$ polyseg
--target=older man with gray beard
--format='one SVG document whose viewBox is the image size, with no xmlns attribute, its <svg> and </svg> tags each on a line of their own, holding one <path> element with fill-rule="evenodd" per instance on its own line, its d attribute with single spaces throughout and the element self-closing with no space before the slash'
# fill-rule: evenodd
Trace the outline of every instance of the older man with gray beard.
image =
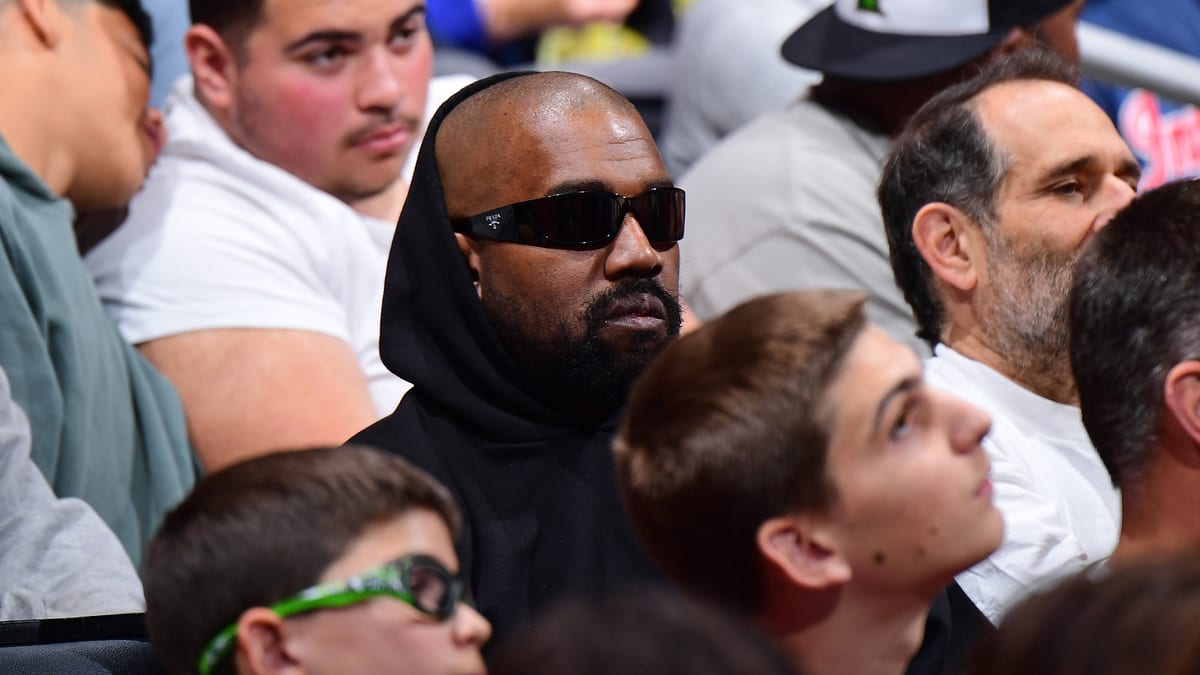
<svg viewBox="0 0 1200 675">
<path fill-rule="evenodd" d="M 1068 354 L 1067 300 L 1075 264 L 1085 243 L 1133 198 L 1140 173 L 1137 163 L 1105 114 L 1075 88 L 1076 74 L 1055 56 L 1032 49 L 988 67 L 975 78 L 940 93 L 913 117 L 885 165 L 879 191 L 894 274 L 934 355 L 926 364 L 928 380 L 988 411 L 995 421 L 985 447 L 991 459 L 995 499 L 1006 520 L 1006 535 L 998 552 L 958 577 L 959 584 L 993 623 L 1030 587 L 1109 556 L 1116 543 L 1120 519 L 1118 496 L 1082 425 Z"/>
</svg>

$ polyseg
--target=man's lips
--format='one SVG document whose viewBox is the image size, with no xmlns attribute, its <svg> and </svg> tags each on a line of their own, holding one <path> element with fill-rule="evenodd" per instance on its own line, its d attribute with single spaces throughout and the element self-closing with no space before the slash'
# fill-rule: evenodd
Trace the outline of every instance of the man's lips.
<svg viewBox="0 0 1200 675">
<path fill-rule="evenodd" d="M 409 140 L 413 135 L 414 127 L 411 123 L 397 122 L 373 128 L 355 139 L 353 144 L 357 147 L 376 153 L 389 153 L 399 151 Z"/>
<path fill-rule="evenodd" d="M 616 299 L 605 314 L 605 324 L 629 328 L 641 329 L 656 328 L 664 323 L 666 315 L 666 310 L 661 300 L 652 294 L 645 293 Z"/>
<path fill-rule="evenodd" d="M 985 472 L 975 491 L 974 495 L 977 497 L 991 497 L 993 487 L 990 478 L 990 463 L 988 468 Z"/>
</svg>

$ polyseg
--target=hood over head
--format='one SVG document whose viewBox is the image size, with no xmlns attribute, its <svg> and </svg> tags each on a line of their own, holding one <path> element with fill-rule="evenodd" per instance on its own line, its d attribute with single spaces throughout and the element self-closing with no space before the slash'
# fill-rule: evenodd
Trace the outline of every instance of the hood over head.
<svg viewBox="0 0 1200 675">
<path fill-rule="evenodd" d="M 467 265 L 456 242 L 448 214 L 436 157 L 436 139 L 448 114 L 477 93 L 502 81 L 537 74 L 531 71 L 501 73 L 470 84 L 442 103 L 430 122 L 418 153 L 409 193 L 399 219 L 388 262 L 382 305 L 380 350 L 383 363 L 394 373 L 415 385 L 410 394 L 446 410 L 477 435 L 497 441 L 524 441 L 560 435 L 572 425 L 561 413 L 539 401 L 482 308 Z"/>
</svg>

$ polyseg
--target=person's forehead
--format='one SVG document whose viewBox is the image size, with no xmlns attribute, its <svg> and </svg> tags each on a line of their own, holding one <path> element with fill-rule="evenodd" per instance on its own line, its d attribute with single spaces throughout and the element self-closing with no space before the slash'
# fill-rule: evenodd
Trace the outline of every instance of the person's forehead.
<svg viewBox="0 0 1200 675">
<path fill-rule="evenodd" d="M 557 193 L 584 189 L 609 191 L 629 195 L 639 194 L 649 187 L 669 183 L 670 179 L 650 133 L 635 112 L 601 105 L 552 114 L 529 104 L 515 107 L 469 129 L 459 123 L 445 130 L 450 134 L 466 133 L 470 136 L 456 145 L 467 150 L 445 157 L 446 184 L 462 194 L 447 193 L 448 207 L 471 213 Z"/>
<path fill-rule="evenodd" d="M 386 31 L 390 22 L 424 6 L 422 0 L 265 0 L 262 16 L 254 31 L 267 30 L 273 32 L 279 32 L 291 37 L 297 37 L 310 32 L 330 30 L 345 31 Z"/>
<path fill-rule="evenodd" d="M 1127 148 L 1107 115 L 1078 89 L 1062 83 L 1040 80 L 1024 80 L 999 84 L 981 93 L 976 101 L 976 109 L 985 130 L 1000 152 L 1005 153 L 1012 162 L 1011 173 L 1035 172 L 1040 168 L 1056 166 L 1065 160 L 1081 157 L 1114 158 L 1124 159 L 1128 154 Z"/>
<path fill-rule="evenodd" d="M 432 555 L 453 571 L 458 569 L 456 555 L 447 525 L 440 515 L 427 509 L 416 509 L 375 525 L 370 526 L 359 535 L 336 560 L 325 569 L 319 581 L 323 583 L 340 581 L 406 555 L 415 554 Z"/>
<path fill-rule="evenodd" d="M 668 176 L 652 137 L 640 118 L 630 112 L 597 108 L 561 118 L 558 123 L 545 125 L 538 134 L 546 162 L 541 173 L 531 166 L 523 169 L 539 173 L 547 192 L 556 191 L 558 186 L 581 181 L 594 181 L 615 192 L 634 194 L 641 191 L 646 183 L 658 181 Z"/>
<path fill-rule="evenodd" d="M 118 9 L 97 3 L 92 3 L 90 8 L 99 13 L 99 25 L 108 36 L 124 53 L 132 58 L 146 71 L 147 77 L 150 77 L 150 64 L 149 51 L 142 39 L 141 34 L 134 23 L 125 13 Z"/>
<path fill-rule="evenodd" d="M 834 404 L 830 411 L 835 424 L 834 434 L 841 432 L 851 432 L 866 437 L 873 425 L 880 406 L 888 395 L 904 383 L 922 379 L 922 365 L 912 350 L 892 339 L 878 327 L 868 324 L 856 337 L 850 348 L 843 357 L 829 388 L 829 403 Z"/>
</svg>

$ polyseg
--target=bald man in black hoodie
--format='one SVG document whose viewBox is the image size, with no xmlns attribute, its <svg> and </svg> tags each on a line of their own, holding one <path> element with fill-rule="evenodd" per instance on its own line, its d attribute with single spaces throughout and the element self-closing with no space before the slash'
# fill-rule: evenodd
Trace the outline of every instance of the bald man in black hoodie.
<svg viewBox="0 0 1200 675">
<path fill-rule="evenodd" d="M 397 452 L 428 471 L 452 490 L 466 517 L 457 553 L 480 612 L 493 623 L 492 648 L 529 625 L 535 613 L 566 594 L 607 594 L 623 586 L 659 579 L 626 519 L 616 484 L 611 445 L 631 383 L 679 330 L 681 313 L 677 298 L 678 244 L 683 234 L 683 194 L 672 185 L 650 133 L 629 101 L 604 85 L 581 75 L 562 73 L 503 73 L 470 85 L 444 103 L 428 127 L 390 255 L 383 300 L 381 357 L 390 370 L 414 384 L 395 412 L 351 439 Z M 923 643 L 907 672 L 911 675 L 952 673 L 976 631 L 987 629 L 987 622 L 955 586 L 934 600 Z"/>
<path fill-rule="evenodd" d="M 471 85 L 444 103 L 429 125 L 391 251 L 383 301 L 381 356 L 389 369 L 414 384 L 395 412 L 353 439 L 393 450 L 427 469 L 452 490 L 467 515 L 459 555 L 481 612 L 493 622 L 498 641 L 528 624 L 536 610 L 567 593 L 601 593 L 656 576 L 627 523 L 616 488 L 610 446 L 629 386 L 656 353 L 680 332 L 677 241 L 683 234 L 683 195 L 672 184 L 645 123 L 626 99 L 593 79 L 567 73 L 506 73 Z"/>
</svg>

